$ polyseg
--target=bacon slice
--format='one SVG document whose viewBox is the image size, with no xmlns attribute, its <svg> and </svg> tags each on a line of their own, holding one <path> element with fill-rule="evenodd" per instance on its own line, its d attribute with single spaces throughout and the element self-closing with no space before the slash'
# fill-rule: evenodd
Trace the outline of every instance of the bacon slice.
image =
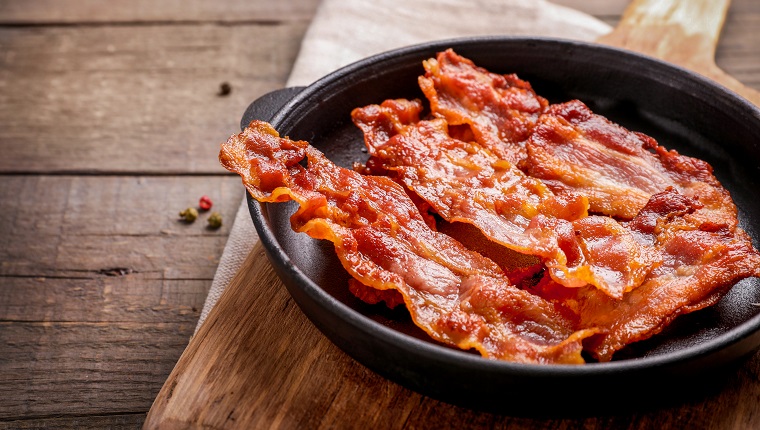
<svg viewBox="0 0 760 430">
<path fill-rule="evenodd" d="M 695 311 L 714 304 L 739 280 L 752 276 L 760 276 L 760 255 L 753 247 L 747 234 L 741 228 L 733 231 L 727 228 L 696 222 L 705 207 L 694 198 L 686 197 L 671 188 L 653 196 L 635 218 L 626 224 L 627 228 L 639 234 L 642 240 L 647 241 L 660 253 L 663 264 L 651 272 L 641 286 L 626 294 L 622 300 L 615 300 L 593 288 L 568 289 L 545 277 L 534 286 L 527 286 L 527 289 L 549 300 L 567 307 L 579 316 L 579 327 L 593 327 L 603 333 L 585 342 L 584 347 L 601 361 L 609 361 L 615 352 L 631 343 L 649 338 L 658 333 L 678 316 Z M 526 271 L 521 278 L 515 277 L 518 284 L 530 279 L 532 272 Z"/>
<path fill-rule="evenodd" d="M 510 163 L 476 142 L 466 142 L 449 136 L 447 121 L 443 119 L 419 120 L 422 104 L 418 101 L 390 100 L 381 104 L 355 109 L 352 113 L 353 121 L 364 131 L 366 144 L 374 162 L 422 198 L 446 221 L 470 223 L 478 228 L 489 238 L 515 251 L 542 258 L 556 281 L 570 287 L 581 287 L 591 283 L 613 297 L 621 298 L 624 293 L 638 286 L 657 261 L 633 236 L 616 221 L 607 217 L 586 217 L 586 200 L 579 195 L 567 192 L 558 197 L 539 180 L 529 177 Z"/>
<path fill-rule="evenodd" d="M 449 49 L 422 63 L 427 73 L 419 78 L 419 85 L 426 97 L 430 101 L 431 111 L 444 118 L 451 125 L 469 125 L 476 141 L 502 159 L 514 164 L 524 158 L 525 142 L 530 136 L 539 116 L 548 104 L 547 100 L 537 95 L 529 83 L 520 79 L 514 74 L 503 75 L 492 73 L 475 65 L 472 61 L 456 54 L 453 50 Z"/>
<path fill-rule="evenodd" d="M 718 223 L 736 225 L 734 206 L 730 197 L 713 175 L 711 166 L 706 162 L 666 150 L 650 137 L 640 133 L 632 132 L 594 113 L 582 102 L 576 100 L 550 106 L 541 117 L 527 145 L 527 157 L 521 165 L 528 174 L 542 180 L 555 192 L 581 193 L 589 199 L 590 211 L 629 220 L 640 211 L 653 195 L 671 187 L 690 197 L 697 197 L 710 211 L 709 217 Z"/>
<path fill-rule="evenodd" d="M 300 207 L 290 220 L 294 230 L 333 242 L 338 256 L 346 270 L 360 283 L 381 290 L 395 290 L 401 293 L 414 322 L 436 340 L 465 349 L 475 348 L 485 357 L 533 363 L 584 363 L 581 356 L 582 340 L 595 333 L 595 329 L 575 330 L 573 321 L 567 318 L 550 302 L 513 286 L 495 263 L 477 253 L 470 251 L 454 239 L 430 229 L 401 186 L 387 178 L 361 175 L 356 172 L 337 167 L 305 142 L 280 138 L 277 132 L 266 123 L 255 121 L 240 134 L 232 136 L 222 147 L 219 160 L 228 169 L 241 175 L 244 184 L 253 197 L 262 202 L 296 201 Z M 302 167 L 298 162 L 308 156 L 308 168 Z"/>
<path fill-rule="evenodd" d="M 256 122 L 223 145 L 219 158 L 225 167 L 240 174 L 251 195 L 264 202 L 294 200 L 301 206 L 290 220 L 294 230 L 332 241 L 343 265 L 354 278 L 348 287 L 357 297 L 370 303 L 405 304 L 416 324 L 438 341 L 465 349 L 475 349 L 485 357 L 532 363 L 582 363 L 581 348 L 601 361 L 609 361 L 625 345 L 654 336 L 678 316 L 715 304 L 733 284 L 749 276 L 760 276 L 760 255 L 738 223 L 737 209 L 707 163 L 661 148 L 653 138 L 627 130 L 593 113 L 579 100 L 551 106 L 515 75 L 494 75 L 449 50 L 425 62 L 426 74 L 418 80 L 431 105 L 431 118 L 420 119 L 421 101 L 393 100 L 355 110 L 352 118 L 362 129 L 372 156 L 363 170 L 388 177 L 367 176 L 337 167 L 306 143 L 282 139 L 268 124 Z M 442 223 L 443 230 L 463 238 L 474 225 L 483 235 L 462 242 L 438 232 L 430 210 L 452 223 Z M 518 258 L 477 242 L 490 240 L 530 256 Z M 474 250 L 501 254 L 498 264 Z M 308 156 L 308 169 L 299 163 Z"/>
</svg>

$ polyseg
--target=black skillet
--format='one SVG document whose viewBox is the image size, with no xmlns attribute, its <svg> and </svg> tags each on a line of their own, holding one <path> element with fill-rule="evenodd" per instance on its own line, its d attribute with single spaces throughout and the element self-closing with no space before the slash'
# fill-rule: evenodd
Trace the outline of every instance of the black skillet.
<svg viewBox="0 0 760 430">
<path fill-rule="evenodd" d="M 348 293 L 347 275 L 336 258 L 331 244 L 292 232 L 289 222 L 295 204 L 260 204 L 248 197 L 248 203 L 253 221 L 274 268 L 301 309 L 328 338 L 357 361 L 385 377 L 421 393 L 462 406 L 510 414 L 544 414 L 603 413 L 679 402 L 723 388 L 737 366 L 760 346 L 760 280 L 754 277 L 738 283 L 716 306 L 681 317 L 659 335 L 619 352 L 612 362 L 581 365 L 528 365 L 488 360 L 469 352 L 455 350 L 436 343 L 414 326 L 405 310 L 389 311 L 383 305 L 369 306 Z M 253 119 L 269 120 L 282 136 L 309 141 L 337 164 L 350 168 L 353 162 L 367 159 L 360 131 L 350 122 L 351 109 L 391 98 L 423 98 L 416 81 L 423 72 L 421 61 L 448 47 L 495 73 L 515 73 L 532 84 L 537 93 L 556 103 L 578 98 L 598 113 L 630 129 L 652 135 L 663 146 L 709 162 L 739 208 L 740 223 L 756 244 L 760 243 L 760 200 L 757 196 L 760 164 L 760 110 L 739 96 L 691 72 L 642 55 L 600 45 L 540 38 L 491 37 L 448 40 L 409 47 L 370 57 L 332 73 L 306 88 L 290 88 L 271 93 L 252 103 L 240 123 L 243 127 Z"/>
</svg>

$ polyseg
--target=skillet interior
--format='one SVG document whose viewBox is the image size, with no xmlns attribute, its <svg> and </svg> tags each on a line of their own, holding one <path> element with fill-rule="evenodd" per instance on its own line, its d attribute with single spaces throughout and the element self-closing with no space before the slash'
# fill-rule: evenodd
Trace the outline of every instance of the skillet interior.
<svg viewBox="0 0 760 430">
<path fill-rule="evenodd" d="M 626 127 L 655 137 L 662 146 L 709 162 L 739 208 L 740 223 L 756 244 L 760 243 L 760 200 L 754 197 L 760 181 L 760 112 L 737 96 L 693 74 L 649 58 L 597 45 L 545 39 L 481 38 L 438 42 L 383 54 L 355 64 L 326 77 L 301 92 L 273 117 L 272 124 L 283 135 L 308 141 L 344 168 L 367 158 L 360 131 L 350 122 L 351 109 L 391 98 L 423 98 L 416 79 L 423 72 L 421 61 L 448 47 L 495 73 L 515 73 L 532 84 L 537 93 L 556 103 L 578 98 L 596 112 Z M 580 393 L 591 395 L 605 389 L 621 391 L 620 384 L 644 384 L 668 378 L 687 378 L 709 368 L 716 369 L 746 355 L 759 345 L 760 281 L 754 277 L 738 283 L 718 305 L 679 318 L 660 335 L 619 352 L 615 362 L 573 366 L 534 366 L 495 362 L 436 344 L 412 324 L 405 310 L 391 312 L 383 306 L 369 306 L 350 295 L 346 285 L 348 277 L 335 256 L 332 244 L 292 232 L 288 219 L 295 209 L 293 204 L 261 205 L 251 201 L 253 219 L 276 269 L 301 308 L 330 339 L 366 366 L 411 388 L 442 399 L 471 406 L 505 411 L 504 400 L 511 400 L 510 412 L 519 404 L 522 412 L 531 411 L 522 394 L 555 392 L 568 384 L 583 383 Z M 519 385 L 521 393 L 504 392 Z"/>
</svg>

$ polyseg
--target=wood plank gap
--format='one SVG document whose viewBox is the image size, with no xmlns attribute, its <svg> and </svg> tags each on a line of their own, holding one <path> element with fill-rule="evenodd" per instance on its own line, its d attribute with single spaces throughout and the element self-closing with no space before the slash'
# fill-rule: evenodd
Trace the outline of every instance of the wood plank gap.
<svg viewBox="0 0 760 430">
<path fill-rule="evenodd" d="M 36 279 L 40 278 L 51 279 L 79 280 L 90 280 L 97 279 L 96 277 L 74 276 L 64 276 L 56 275 L 52 276 L 42 275 L 34 275 L 12 274 L 4 274 L 0 276 L 0 280 L 9 278 L 18 279 Z M 97 271 L 86 272 L 89 273 L 97 273 Z M 77 270 L 73 272 L 78 272 Z M 101 276 L 106 276 L 105 274 Z"/>
<path fill-rule="evenodd" d="M 223 27 L 236 26 L 273 26 L 284 25 L 295 22 L 309 22 L 311 19 L 301 18 L 296 18 L 287 20 L 275 20 L 267 19 L 259 20 L 255 19 L 231 20 L 152 20 L 140 21 L 136 20 L 116 21 L 83 21 L 71 22 L 61 21 L 39 22 L 22 22 L 0 21 L 0 28 L 83 28 L 106 27 L 150 27 L 173 26 L 204 25 L 214 25 Z"/>
<path fill-rule="evenodd" d="M 12 274 L 4 274 L 0 275 L 0 280 L 5 278 L 24 279 L 41 279 L 80 280 L 91 280 L 103 278 L 111 278 L 131 275 L 134 274 L 161 273 L 157 271 L 153 271 L 143 272 L 133 271 L 127 274 L 121 275 L 111 275 L 105 274 L 98 270 L 87 271 L 73 270 L 69 270 L 70 272 L 79 273 L 91 273 L 98 276 L 89 277 L 83 276 L 75 276 L 55 275 L 51 276 L 42 274 L 38 275 Z M 194 277 L 158 277 L 156 278 L 148 278 L 153 280 L 168 281 L 212 281 L 214 278 Z"/>
<path fill-rule="evenodd" d="M 149 238 L 169 236 L 172 235 L 179 236 L 179 234 L 167 232 L 165 234 L 163 231 L 158 233 L 116 233 L 112 234 L 104 233 L 88 233 L 72 235 L 78 237 L 92 237 L 96 238 L 100 237 L 115 238 Z M 219 231 L 208 226 L 204 226 L 205 233 L 192 233 L 182 234 L 182 237 L 191 238 L 204 238 L 222 236 L 227 236 L 221 233 L 217 235 L 209 234 L 209 232 Z M 177 223 L 186 223 L 177 217 Z M 198 220 L 193 222 L 199 222 Z"/>
<path fill-rule="evenodd" d="M 155 233 L 86 233 L 71 235 L 78 237 L 97 237 L 120 238 L 139 238 L 160 237 L 172 235 L 179 235 L 176 233 L 165 232 L 162 231 Z M 207 233 L 188 233 L 186 234 L 182 234 L 183 237 L 200 237 L 207 238 L 205 237 L 223 236 L 223 234 L 215 235 L 211 235 Z M 204 227 L 208 231 L 217 231 L 210 227 Z M 183 221 L 177 217 L 177 223 L 183 223 Z"/>
<path fill-rule="evenodd" d="M 121 324 L 122 325 L 133 327 L 146 327 L 155 328 L 161 326 L 167 327 L 172 326 L 176 326 L 180 327 L 189 324 L 185 322 L 170 321 L 166 322 L 142 322 L 131 320 L 110 320 L 106 321 L 98 320 L 89 321 L 77 320 L 23 320 L 9 319 L 7 320 L 0 320 L 0 326 L 49 326 L 54 324 L 65 327 L 68 326 L 75 326 L 107 327 Z"/>
<path fill-rule="evenodd" d="M 23 418 L 0 419 L 0 423 L 20 423 L 45 419 L 75 418 L 92 418 L 103 417 L 124 416 L 145 415 L 148 411 L 138 411 L 132 412 L 126 411 L 118 412 L 113 412 L 86 414 L 50 414 L 44 415 L 26 416 Z"/>
<path fill-rule="evenodd" d="M 155 326 L 156 322 L 148 323 L 140 323 L 133 320 L 87 320 L 71 319 L 49 320 L 35 320 L 13 319 L 0 319 L 0 324 L 6 325 L 9 324 L 18 325 L 43 326 L 57 324 L 55 325 L 68 326 L 76 325 L 105 326 L 123 324 L 141 326 Z M 165 322 L 162 324 L 171 325 L 189 324 L 185 322 Z M 197 317 L 201 316 L 198 313 Z"/>
<path fill-rule="evenodd" d="M 237 175 L 233 173 L 224 171 L 212 172 L 168 171 L 163 172 L 149 171 L 108 171 L 86 170 L 48 170 L 46 171 L 0 171 L 0 177 L 21 176 L 38 176 L 43 177 L 48 176 L 63 177 L 67 176 L 74 177 L 88 176 L 95 177 L 133 177 L 135 176 L 146 177 L 232 177 Z"/>
</svg>

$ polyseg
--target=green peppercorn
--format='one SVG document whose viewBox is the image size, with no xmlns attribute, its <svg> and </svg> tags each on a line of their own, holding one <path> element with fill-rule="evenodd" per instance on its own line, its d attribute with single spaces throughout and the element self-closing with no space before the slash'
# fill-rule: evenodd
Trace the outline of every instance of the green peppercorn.
<svg viewBox="0 0 760 430">
<path fill-rule="evenodd" d="M 218 212 L 213 212 L 209 215 L 208 222 L 208 226 L 211 228 L 216 229 L 222 226 L 222 218 L 220 213 Z"/>
<path fill-rule="evenodd" d="M 179 215 L 184 221 L 190 223 L 194 222 L 197 219 L 198 215 L 198 211 L 194 208 L 190 207 L 180 212 Z"/>
</svg>

